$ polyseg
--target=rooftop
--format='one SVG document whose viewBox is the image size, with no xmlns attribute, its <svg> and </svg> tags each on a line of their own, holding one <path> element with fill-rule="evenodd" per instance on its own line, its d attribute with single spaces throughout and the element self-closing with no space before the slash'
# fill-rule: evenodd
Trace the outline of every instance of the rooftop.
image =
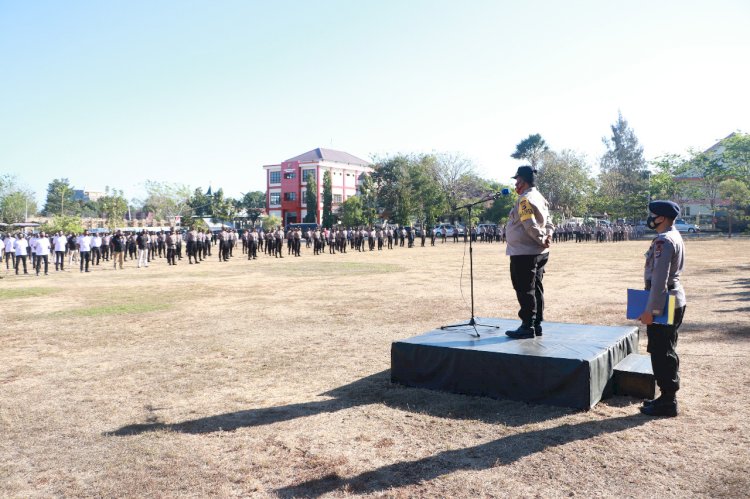
<svg viewBox="0 0 750 499">
<path fill-rule="evenodd" d="M 321 148 L 317 148 L 286 160 L 288 162 L 296 161 L 301 162 L 309 162 L 328 161 L 347 164 L 351 164 L 365 166 L 370 166 L 370 162 L 357 157 L 342 151 Z"/>
</svg>

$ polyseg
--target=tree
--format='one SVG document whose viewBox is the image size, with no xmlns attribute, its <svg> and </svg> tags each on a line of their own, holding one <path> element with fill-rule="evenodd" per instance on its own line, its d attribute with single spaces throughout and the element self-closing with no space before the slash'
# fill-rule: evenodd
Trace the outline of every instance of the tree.
<svg viewBox="0 0 750 499">
<path fill-rule="evenodd" d="M 544 155 L 549 149 L 545 141 L 540 134 L 532 134 L 517 144 L 515 152 L 510 155 L 513 159 L 525 160 L 529 162 L 533 169 L 537 169 Z"/>
<path fill-rule="evenodd" d="M 590 174 L 590 168 L 586 161 L 584 156 L 569 150 L 564 150 L 559 153 L 548 151 L 544 154 L 543 165 L 539 171 L 536 186 L 545 196 L 552 210 L 560 212 L 564 220 L 575 214 L 584 215 L 587 209 L 587 204 L 594 189 L 594 181 Z"/>
<path fill-rule="evenodd" d="M 620 113 L 618 113 L 618 120 L 611 128 L 612 134 L 611 138 L 603 138 L 607 151 L 601 159 L 599 181 L 599 193 L 604 200 L 609 200 L 610 213 L 622 216 L 633 216 L 642 211 L 648 200 L 648 185 L 649 171 L 643 155 L 643 151 L 634 132 Z"/>
<path fill-rule="evenodd" d="M 475 167 L 472 161 L 458 153 L 440 153 L 435 156 L 435 174 L 449 208 L 455 207 L 468 198 L 470 194 L 471 179 L 475 176 Z"/>
<path fill-rule="evenodd" d="M 444 193 L 436 178 L 437 161 L 435 155 L 423 155 L 412 159 L 408 167 L 411 196 L 413 200 L 412 206 L 414 216 L 422 222 L 426 228 L 434 225 L 440 215 L 444 213 L 447 207 Z"/>
<path fill-rule="evenodd" d="M 37 212 L 37 206 L 33 194 L 29 191 L 17 188 L 0 198 L 0 221 L 9 224 L 21 222 L 27 222 L 27 215 L 35 215 Z"/>
<path fill-rule="evenodd" d="M 42 213 L 44 216 L 63 215 L 67 212 L 75 213 L 76 204 L 74 197 L 74 190 L 67 178 L 55 179 L 48 184 L 46 201 Z"/>
<path fill-rule="evenodd" d="M 281 226 L 282 222 L 280 218 L 276 216 L 268 216 L 263 220 L 262 225 L 263 229 L 267 232 L 273 230 L 277 227 Z"/>
<path fill-rule="evenodd" d="M 750 134 L 734 133 L 720 142 L 724 147 L 721 157 L 722 162 L 726 167 L 730 175 L 749 186 L 750 186 Z"/>
<path fill-rule="evenodd" d="M 123 221 L 124 217 L 128 210 L 128 205 L 122 190 L 112 189 L 111 191 L 108 185 L 105 189 L 105 195 L 97 201 L 101 215 L 107 219 L 107 223 L 110 228 L 114 228 Z"/>
<path fill-rule="evenodd" d="M 720 192 L 722 197 L 728 200 L 727 212 L 729 223 L 729 237 L 731 237 L 732 231 L 732 219 L 750 203 L 750 188 L 743 182 L 736 179 L 728 179 L 721 182 L 719 186 Z"/>
<path fill-rule="evenodd" d="M 719 184 L 729 176 L 729 171 L 727 167 L 720 156 L 710 153 L 695 151 L 690 151 L 691 156 L 686 163 L 685 172 L 692 176 L 700 179 L 700 188 L 702 191 L 702 196 L 695 197 L 705 197 L 709 202 L 712 212 L 715 212 L 717 201 L 720 195 Z"/>
<path fill-rule="evenodd" d="M 317 188 L 315 178 L 312 173 L 308 173 L 306 180 L 305 178 L 306 184 L 305 201 L 307 209 L 303 222 L 308 223 L 317 223 L 318 204 L 317 195 Z"/>
<path fill-rule="evenodd" d="M 80 216 L 70 215 L 55 215 L 46 223 L 41 226 L 41 230 L 47 233 L 52 234 L 61 231 L 65 234 L 76 233 L 80 233 L 84 230 L 82 221 Z"/>
<path fill-rule="evenodd" d="M 188 200 L 188 204 L 194 216 L 203 217 L 212 215 L 212 198 L 209 194 L 208 196 L 200 187 L 195 189 L 195 190 Z"/>
<path fill-rule="evenodd" d="M 364 224 L 371 225 L 373 224 L 377 215 L 378 199 L 377 187 L 373 175 L 364 174 L 359 189 L 360 195 L 362 199 L 362 215 Z"/>
<path fill-rule="evenodd" d="M 234 218 L 237 212 L 237 206 L 233 199 L 224 197 L 224 193 L 221 187 L 212 194 L 212 205 L 213 211 L 211 220 L 225 222 L 231 222 Z"/>
<path fill-rule="evenodd" d="M 143 202 L 144 211 L 153 211 L 156 219 L 165 220 L 171 222 L 177 215 L 186 218 L 190 215 L 191 207 L 189 203 L 191 195 L 191 191 L 189 186 L 181 184 L 147 180 L 144 184 L 146 192 L 146 198 Z"/>
<path fill-rule="evenodd" d="M 351 196 L 342 203 L 339 208 L 339 214 L 343 224 L 347 227 L 353 227 L 368 224 L 363 211 L 363 200 L 362 196 Z"/>
<path fill-rule="evenodd" d="M 335 222 L 332 210 L 332 179 L 330 170 L 326 170 L 323 179 L 323 203 L 322 224 L 324 227 L 331 228 Z"/>
<path fill-rule="evenodd" d="M 252 191 L 244 194 L 240 202 L 240 207 L 245 210 L 253 226 L 265 208 L 266 194 L 262 191 Z"/>
</svg>

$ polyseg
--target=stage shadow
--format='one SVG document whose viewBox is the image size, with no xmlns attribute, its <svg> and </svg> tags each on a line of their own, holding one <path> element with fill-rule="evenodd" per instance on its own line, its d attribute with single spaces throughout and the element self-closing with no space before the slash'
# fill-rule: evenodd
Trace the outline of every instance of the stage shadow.
<svg viewBox="0 0 750 499">
<path fill-rule="evenodd" d="M 160 430 L 196 434 L 235 430 L 239 428 L 266 425 L 324 413 L 331 413 L 358 406 L 381 404 L 395 409 L 445 418 L 474 420 L 511 426 L 519 426 L 553 419 L 575 412 L 573 409 L 549 406 L 531 405 L 521 402 L 464 396 L 442 392 L 407 387 L 390 382 L 390 370 L 386 370 L 320 394 L 331 399 L 232 412 L 175 423 L 166 423 L 150 420 L 143 423 L 127 425 L 105 434 L 111 436 L 125 436 Z"/>
<path fill-rule="evenodd" d="M 501 465 L 508 465 L 524 457 L 541 452 L 548 448 L 588 439 L 603 434 L 623 431 L 646 423 L 650 418 L 639 414 L 604 420 L 589 421 L 572 425 L 566 424 L 547 429 L 531 431 L 512 435 L 477 446 L 454 450 L 445 451 L 419 460 L 398 462 L 348 478 L 342 478 L 333 474 L 276 490 L 281 497 L 316 497 L 335 491 L 345 491 L 352 494 L 364 494 L 381 492 L 388 489 L 418 484 L 460 470 L 482 470 Z"/>
</svg>

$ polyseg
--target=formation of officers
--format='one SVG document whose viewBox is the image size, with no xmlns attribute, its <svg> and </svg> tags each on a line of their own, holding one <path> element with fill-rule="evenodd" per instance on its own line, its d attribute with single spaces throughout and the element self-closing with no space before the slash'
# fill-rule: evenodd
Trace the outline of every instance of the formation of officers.
<svg viewBox="0 0 750 499">
<path fill-rule="evenodd" d="M 313 254 L 376 251 L 398 247 L 426 246 L 428 239 L 431 246 L 451 239 L 455 242 L 467 242 L 469 237 L 474 242 L 506 242 L 507 227 L 487 224 L 473 227 L 461 233 L 455 229 L 450 236 L 445 229 L 437 228 L 427 231 L 420 231 L 394 226 L 348 228 L 342 227 L 309 229 L 295 228 L 286 231 L 281 227 L 265 231 L 261 228 L 242 231 L 227 229 L 216 232 L 192 230 L 182 231 L 173 229 L 158 232 L 117 230 L 111 233 L 91 233 L 85 230 L 82 234 L 44 233 L 27 235 L 22 232 L 4 235 L 0 248 L 0 263 L 4 260 L 7 271 L 28 274 L 33 271 L 38 275 L 48 275 L 52 264 L 55 271 L 62 271 L 75 265 L 81 273 L 87 272 L 105 262 L 111 263 L 114 269 L 122 269 L 128 260 L 135 262 L 137 268 L 147 267 L 157 258 L 166 258 L 168 265 L 175 265 L 185 257 L 190 265 L 199 264 L 216 252 L 219 262 L 229 261 L 239 246 L 243 256 L 250 260 L 257 259 L 259 252 L 279 259 L 288 256 L 300 257 L 302 245 L 313 250 Z M 554 228 L 553 242 L 577 241 L 622 241 L 641 236 L 629 225 L 590 227 L 583 225 L 568 225 Z"/>
</svg>

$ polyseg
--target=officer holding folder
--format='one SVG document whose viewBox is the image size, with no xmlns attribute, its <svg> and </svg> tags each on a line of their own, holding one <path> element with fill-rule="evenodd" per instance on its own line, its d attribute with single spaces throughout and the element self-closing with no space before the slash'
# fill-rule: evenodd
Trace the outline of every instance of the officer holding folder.
<svg viewBox="0 0 750 499">
<path fill-rule="evenodd" d="M 652 416 L 677 416 L 678 410 L 676 395 L 680 385 L 679 372 L 679 358 L 676 352 L 678 329 L 682 322 L 686 305 L 685 293 L 680 281 L 680 276 L 684 268 L 685 258 L 685 249 L 681 235 L 673 225 L 680 212 L 680 208 L 676 203 L 669 201 L 651 201 L 648 206 L 650 212 L 647 222 L 648 227 L 655 230 L 659 234 L 653 240 L 647 254 L 644 274 L 645 282 L 645 289 L 650 291 L 646 308 L 638 319 L 647 327 L 648 345 L 647 350 L 650 354 L 654 376 L 661 393 L 660 397 L 652 401 L 646 401 L 641 409 L 641 413 Z M 675 296 L 675 305 L 673 324 L 654 324 L 654 316 L 662 313 L 670 290 Z"/>
</svg>

